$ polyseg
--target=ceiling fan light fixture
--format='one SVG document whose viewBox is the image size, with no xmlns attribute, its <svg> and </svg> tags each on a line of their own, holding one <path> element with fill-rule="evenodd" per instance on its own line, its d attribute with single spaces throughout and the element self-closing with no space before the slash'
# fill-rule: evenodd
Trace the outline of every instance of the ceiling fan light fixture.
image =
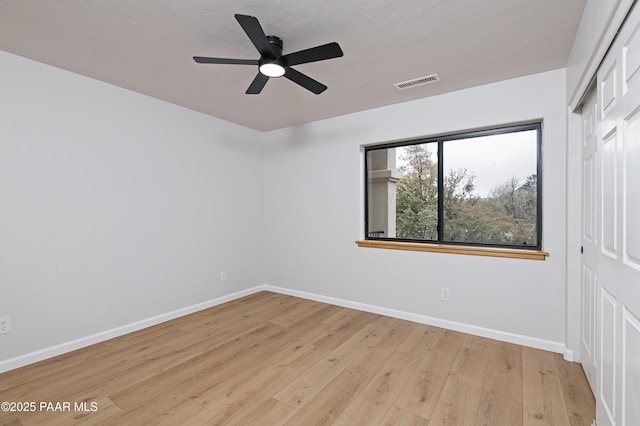
<svg viewBox="0 0 640 426">
<path fill-rule="evenodd" d="M 265 62 L 260 65 L 259 71 L 266 76 L 271 77 L 282 77 L 285 73 L 285 67 L 280 64 L 276 62 Z"/>
</svg>

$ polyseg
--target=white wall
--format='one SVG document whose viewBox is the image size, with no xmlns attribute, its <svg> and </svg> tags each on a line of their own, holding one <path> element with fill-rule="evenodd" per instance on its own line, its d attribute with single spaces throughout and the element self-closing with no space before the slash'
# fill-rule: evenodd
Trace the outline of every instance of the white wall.
<svg viewBox="0 0 640 426">
<path fill-rule="evenodd" d="M 199 306 L 265 283 L 293 291 L 375 306 L 524 337 L 553 349 L 562 348 L 565 336 L 565 239 L 565 71 L 559 70 L 275 131 L 264 134 L 75 74 L 0 52 L 0 118 L 0 317 L 11 316 L 13 332 L 0 336 L 0 369 L 18 358 L 72 342 L 191 306 Z M 354 241 L 363 235 L 362 145 L 527 121 L 543 119 L 544 249 L 552 254 L 545 262 L 357 248 Z M 439 301 L 439 288 L 450 287 L 452 302 Z M 219 283 L 219 271 L 228 271 L 230 281 Z"/>
<path fill-rule="evenodd" d="M 539 338 L 543 346 L 562 350 L 565 339 L 565 117 L 565 70 L 559 70 L 385 107 L 267 133 L 265 137 L 265 280 L 267 284 L 309 294 L 382 307 L 520 336 L 532 343 Z M 416 252 L 358 248 L 353 241 L 363 237 L 363 194 L 362 145 L 528 121 L 544 119 L 543 149 L 543 249 L 551 253 L 547 261 L 535 261 Z M 440 287 L 450 287 L 451 302 L 439 300 Z"/>
<path fill-rule="evenodd" d="M 5 53 L 0 54 L 0 317 L 11 316 L 12 333 L 0 335 L 0 362 L 211 300 L 262 284 L 262 159 L 259 146 L 260 133 L 101 82 Z M 228 282 L 219 283 L 220 271 L 228 271 Z"/>
</svg>

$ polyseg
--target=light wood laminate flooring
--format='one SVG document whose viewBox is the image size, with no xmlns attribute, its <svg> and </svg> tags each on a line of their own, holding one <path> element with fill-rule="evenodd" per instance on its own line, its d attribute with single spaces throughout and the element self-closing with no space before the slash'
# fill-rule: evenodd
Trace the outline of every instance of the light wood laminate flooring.
<svg viewBox="0 0 640 426">
<path fill-rule="evenodd" d="M 69 425 L 73 424 L 152 425 L 197 425 L 220 424 L 271 425 L 489 425 L 506 426 L 529 425 L 590 425 L 595 415 L 595 403 L 580 364 L 564 361 L 562 355 L 398 319 L 269 292 L 259 293 L 15 370 L 0 374 L 0 402 L 35 403 L 35 411 L 0 412 L 0 425 Z"/>
</svg>

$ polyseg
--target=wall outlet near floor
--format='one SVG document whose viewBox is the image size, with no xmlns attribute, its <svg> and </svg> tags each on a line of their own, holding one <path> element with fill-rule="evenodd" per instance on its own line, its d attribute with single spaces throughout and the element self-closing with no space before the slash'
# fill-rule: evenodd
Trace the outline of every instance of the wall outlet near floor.
<svg viewBox="0 0 640 426">
<path fill-rule="evenodd" d="M 221 273 L 220 271 L 220 282 L 224 282 L 227 281 L 228 278 L 227 273 L 226 271 L 222 271 Z"/>
<path fill-rule="evenodd" d="M 441 300 L 444 301 L 450 301 L 450 292 L 449 288 L 441 288 Z"/>
<path fill-rule="evenodd" d="M 2 317 L 4 318 L 0 318 L 0 334 L 3 334 L 8 333 L 11 331 L 10 326 L 10 317 Z"/>
</svg>

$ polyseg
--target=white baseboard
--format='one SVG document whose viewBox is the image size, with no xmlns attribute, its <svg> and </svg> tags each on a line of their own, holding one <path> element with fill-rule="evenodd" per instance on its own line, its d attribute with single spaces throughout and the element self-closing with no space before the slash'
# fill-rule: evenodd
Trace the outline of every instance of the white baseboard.
<svg viewBox="0 0 640 426">
<path fill-rule="evenodd" d="M 567 347 L 564 347 L 563 356 L 565 360 L 571 362 L 575 362 L 574 353 L 574 351 L 566 348 Z"/>
<path fill-rule="evenodd" d="M 345 307 L 425 324 L 497 340 L 564 354 L 565 360 L 569 354 L 573 358 L 573 352 L 566 349 L 563 343 L 557 342 L 476 326 L 398 310 L 326 296 L 269 285 L 265 285 L 264 290 Z"/>
<path fill-rule="evenodd" d="M 479 336 L 563 354 L 568 361 L 573 361 L 573 351 L 567 349 L 563 343 L 557 342 L 491 329 L 388 308 L 291 289 L 269 285 L 260 285 L 254 287 L 153 317 L 50 347 L 5 360 L 0 361 L 0 373 L 8 371 L 91 345 L 133 332 L 224 303 L 264 290 L 359 310 L 453 330 Z"/>
<path fill-rule="evenodd" d="M 30 364 L 88 346 L 152 326 L 208 308 L 215 306 L 264 290 L 264 285 L 258 286 L 213 299 L 190 306 L 156 316 L 119 327 L 101 332 L 43 349 L 5 360 L 0 361 L 0 373 L 15 369 Z"/>
</svg>

